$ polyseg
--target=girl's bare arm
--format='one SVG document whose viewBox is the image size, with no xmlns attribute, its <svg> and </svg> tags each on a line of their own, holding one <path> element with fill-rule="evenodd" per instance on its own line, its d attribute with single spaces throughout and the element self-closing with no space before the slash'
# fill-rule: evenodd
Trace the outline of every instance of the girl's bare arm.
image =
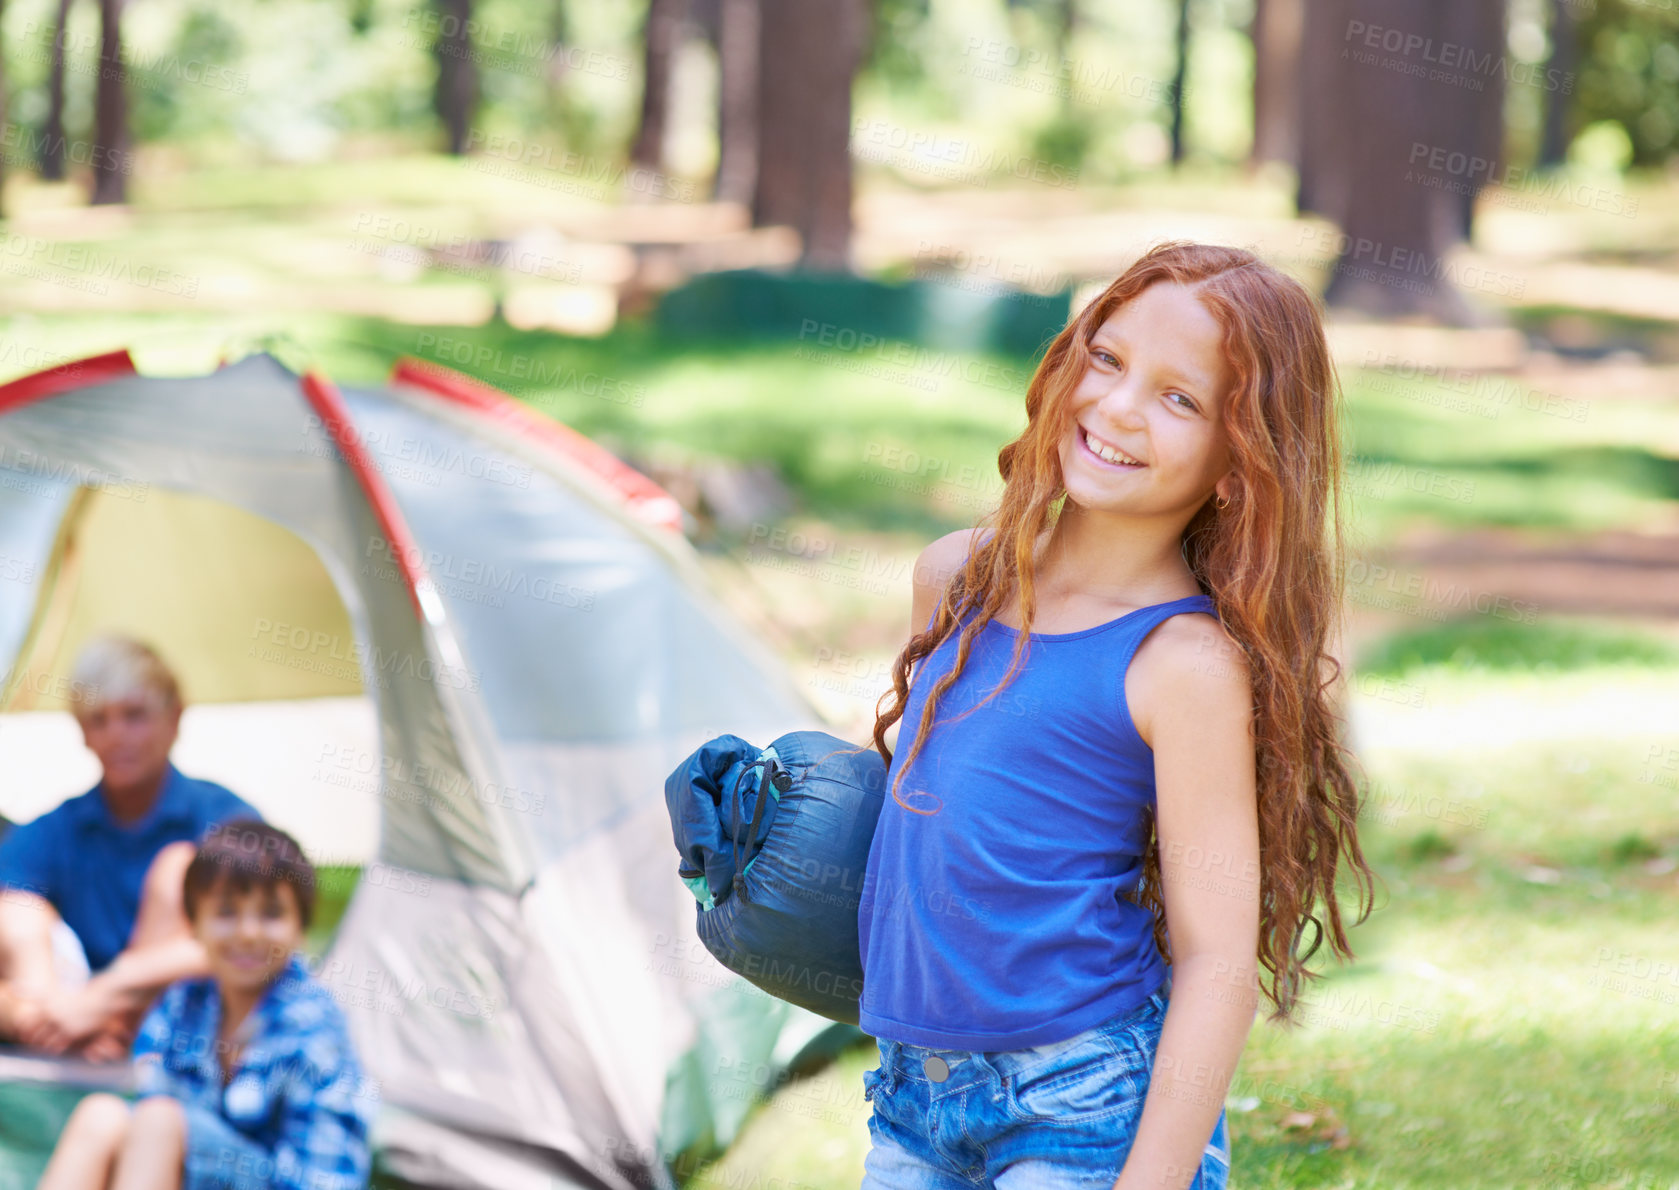
<svg viewBox="0 0 1679 1190">
<path fill-rule="evenodd" d="M 1147 691 L 1134 705 L 1139 730 L 1154 750 L 1162 889 L 1173 960 L 1171 998 L 1134 1147 L 1116 1184 L 1116 1190 L 1182 1190 L 1196 1177 L 1257 1009 L 1256 959 L 1259 927 L 1259 845 L 1252 695 L 1249 673 L 1242 655 L 1215 621 L 1201 614 L 1167 620 L 1147 639 L 1135 658 L 1128 692 Z"/>
</svg>

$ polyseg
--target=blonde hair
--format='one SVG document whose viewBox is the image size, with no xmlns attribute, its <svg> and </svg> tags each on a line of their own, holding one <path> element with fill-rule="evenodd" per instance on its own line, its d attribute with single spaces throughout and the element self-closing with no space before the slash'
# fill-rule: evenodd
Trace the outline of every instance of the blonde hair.
<svg viewBox="0 0 1679 1190">
<path fill-rule="evenodd" d="M 76 658 L 71 675 L 72 709 L 79 720 L 107 702 L 153 692 L 160 696 L 166 710 L 182 705 L 177 677 L 153 649 L 139 640 L 115 634 L 106 634 L 87 641 Z"/>
</svg>

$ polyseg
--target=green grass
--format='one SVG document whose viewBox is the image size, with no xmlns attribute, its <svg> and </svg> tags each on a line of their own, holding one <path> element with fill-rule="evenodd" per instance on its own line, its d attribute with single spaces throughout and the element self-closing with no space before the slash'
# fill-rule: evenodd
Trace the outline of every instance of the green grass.
<svg viewBox="0 0 1679 1190">
<path fill-rule="evenodd" d="M 304 949 L 313 955 L 322 955 L 329 947 L 361 875 L 361 868 L 353 865 L 328 865 L 316 869 L 316 899 L 312 923 L 306 935 Z"/>
<path fill-rule="evenodd" d="M 1362 674 L 1402 676 L 1433 666 L 1465 671 L 1526 672 L 1544 674 L 1594 667 L 1666 667 L 1679 665 L 1679 644 L 1614 624 L 1577 618 L 1547 617 L 1530 624 L 1498 617 L 1476 615 L 1386 636 L 1358 656 L 1355 668 Z"/>
</svg>

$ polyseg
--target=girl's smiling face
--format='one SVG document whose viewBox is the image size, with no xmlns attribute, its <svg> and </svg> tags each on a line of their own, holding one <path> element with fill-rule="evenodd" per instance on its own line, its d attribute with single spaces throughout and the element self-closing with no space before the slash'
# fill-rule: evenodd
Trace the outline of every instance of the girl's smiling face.
<svg viewBox="0 0 1679 1190">
<path fill-rule="evenodd" d="M 1119 308 L 1099 327 L 1086 347 L 1087 369 L 1069 402 L 1070 417 L 1060 450 L 1063 480 L 1069 499 L 1085 509 L 1139 515 L 1193 515 L 1215 490 L 1233 497 L 1228 475 L 1231 464 L 1221 417 L 1232 375 L 1222 353 L 1222 327 L 1185 285 L 1158 281 Z"/>
</svg>

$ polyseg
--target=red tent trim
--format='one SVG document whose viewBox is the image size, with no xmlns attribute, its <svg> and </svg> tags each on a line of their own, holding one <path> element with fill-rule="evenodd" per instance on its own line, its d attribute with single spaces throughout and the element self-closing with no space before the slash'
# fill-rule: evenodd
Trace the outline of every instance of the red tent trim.
<svg viewBox="0 0 1679 1190">
<path fill-rule="evenodd" d="M 538 442 L 601 478 L 618 494 L 632 515 L 646 523 L 680 533 L 682 529 L 682 510 L 678 500 L 658 484 L 576 430 L 485 383 L 441 365 L 412 357 L 402 357 L 393 368 L 389 379 L 474 410 Z"/>
<path fill-rule="evenodd" d="M 340 392 L 332 383 L 311 371 L 302 377 L 303 392 L 363 489 L 405 580 L 416 615 L 423 620 L 424 614 L 419 595 L 419 584 L 427 579 L 421 560 L 423 556 L 393 496 L 356 430 Z"/>
<path fill-rule="evenodd" d="M 61 364 L 26 375 L 0 386 L 0 414 L 58 395 L 63 392 L 136 374 L 137 370 L 128 351 L 124 349 Z"/>
</svg>

